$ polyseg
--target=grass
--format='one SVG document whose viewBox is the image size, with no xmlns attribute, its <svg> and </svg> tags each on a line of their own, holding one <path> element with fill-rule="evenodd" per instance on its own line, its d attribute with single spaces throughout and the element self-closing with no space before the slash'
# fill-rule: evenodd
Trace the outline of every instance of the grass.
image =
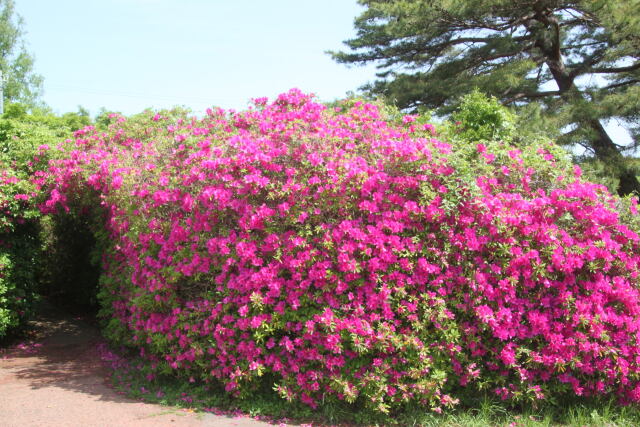
<svg viewBox="0 0 640 427">
<path fill-rule="evenodd" d="M 325 401 L 316 411 L 301 403 L 289 403 L 280 398 L 266 385 L 249 396 L 233 398 L 226 394 L 220 386 L 160 375 L 151 378 L 149 368 L 137 359 L 118 364 L 113 373 L 113 383 L 116 388 L 131 397 L 153 403 L 224 415 L 243 415 L 274 422 L 305 423 L 321 426 L 333 425 L 352 426 L 401 426 L 484 427 L 488 426 L 537 427 L 564 426 L 568 427 L 601 426 L 635 427 L 640 425 L 640 411 L 637 407 L 621 406 L 614 400 L 603 400 L 569 399 L 539 407 L 528 406 L 512 407 L 489 395 L 484 395 L 468 398 L 456 410 L 440 415 L 416 406 L 406 408 L 401 412 L 387 416 L 371 412 L 356 402 L 353 406 L 337 400 Z"/>
</svg>

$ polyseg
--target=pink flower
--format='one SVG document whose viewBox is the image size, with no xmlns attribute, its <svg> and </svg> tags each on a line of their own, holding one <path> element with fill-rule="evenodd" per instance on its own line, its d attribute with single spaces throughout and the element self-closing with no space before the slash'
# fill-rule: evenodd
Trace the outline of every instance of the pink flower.
<svg viewBox="0 0 640 427">
<path fill-rule="evenodd" d="M 513 345 L 511 344 L 506 346 L 505 346 L 500 353 L 500 359 L 504 364 L 508 366 L 512 365 L 516 363 L 515 353 L 513 349 Z"/>
<path fill-rule="evenodd" d="M 249 308 L 247 305 L 242 305 L 238 310 L 238 314 L 239 312 L 240 316 L 244 317 L 248 314 Z"/>
</svg>

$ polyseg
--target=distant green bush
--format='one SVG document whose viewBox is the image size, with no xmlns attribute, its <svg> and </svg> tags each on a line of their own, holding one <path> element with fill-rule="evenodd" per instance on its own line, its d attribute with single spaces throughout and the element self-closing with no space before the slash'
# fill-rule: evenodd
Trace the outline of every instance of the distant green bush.
<svg viewBox="0 0 640 427">
<path fill-rule="evenodd" d="M 476 89 L 463 97 L 459 108 L 453 113 L 451 118 L 457 127 L 456 132 L 459 138 L 470 141 L 495 140 L 509 140 L 515 131 L 516 116 L 505 107 L 494 97 L 489 97 Z"/>
</svg>

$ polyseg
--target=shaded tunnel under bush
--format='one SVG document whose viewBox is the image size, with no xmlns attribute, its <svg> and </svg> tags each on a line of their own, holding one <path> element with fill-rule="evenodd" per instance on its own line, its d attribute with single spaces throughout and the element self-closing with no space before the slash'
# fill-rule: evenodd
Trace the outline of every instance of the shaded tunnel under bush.
<svg viewBox="0 0 640 427">
<path fill-rule="evenodd" d="M 96 240 L 92 229 L 90 216 L 71 213 L 63 213 L 58 215 L 49 216 L 42 219 L 42 230 L 41 234 L 43 246 L 42 263 L 40 267 L 39 288 L 40 294 L 56 305 L 74 314 L 82 314 L 95 315 L 98 311 L 99 306 L 97 298 L 98 284 L 100 273 L 100 254 L 96 247 Z"/>
</svg>

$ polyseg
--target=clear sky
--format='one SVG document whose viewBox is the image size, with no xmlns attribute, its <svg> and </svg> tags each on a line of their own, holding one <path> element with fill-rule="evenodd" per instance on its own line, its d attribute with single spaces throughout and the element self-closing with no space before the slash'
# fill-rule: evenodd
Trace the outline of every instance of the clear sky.
<svg viewBox="0 0 640 427">
<path fill-rule="evenodd" d="M 239 109 L 245 108 L 251 98 L 265 96 L 272 97 L 293 87 L 316 94 L 320 100 L 333 100 L 373 79 L 375 71 L 373 67 L 347 67 L 332 60 L 324 51 L 340 49 L 344 40 L 354 35 L 353 20 L 361 11 L 355 0 L 99 0 L 16 0 L 16 10 L 24 19 L 26 48 L 35 56 L 35 70 L 44 77 L 44 101 L 57 112 L 76 111 L 79 104 L 95 115 L 102 107 L 127 114 L 139 112 L 147 108 L 160 108 L 182 105 L 192 108 L 199 115 L 209 106 Z"/>
<path fill-rule="evenodd" d="M 17 13 L 23 17 L 27 48 L 35 57 L 35 70 L 44 77 L 44 101 L 58 113 L 74 111 L 81 105 L 95 115 L 101 108 L 131 114 L 150 108 L 167 108 L 178 105 L 187 106 L 200 116 L 210 106 L 238 109 L 246 108 L 251 98 L 276 95 L 294 87 L 317 95 L 323 102 L 340 98 L 375 78 L 375 67 L 350 67 L 334 62 L 325 51 L 342 49 L 342 41 L 354 36 L 353 19 L 363 10 L 354 0 L 16 0 Z M 616 141 L 625 144 L 631 142 L 628 133 L 613 121 L 606 126 Z"/>
</svg>

